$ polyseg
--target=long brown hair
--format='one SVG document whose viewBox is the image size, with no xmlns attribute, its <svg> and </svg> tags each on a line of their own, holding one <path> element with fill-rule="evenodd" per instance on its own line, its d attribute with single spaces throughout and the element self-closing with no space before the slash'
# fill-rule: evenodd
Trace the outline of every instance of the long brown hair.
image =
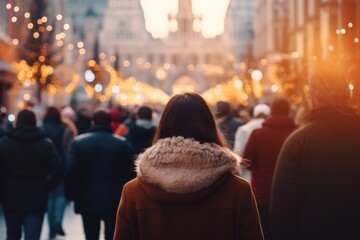
<svg viewBox="0 0 360 240">
<path fill-rule="evenodd" d="M 221 146 L 225 146 L 222 136 L 218 129 L 213 115 L 209 107 L 203 98 L 199 95 L 195 93 L 186 93 L 182 94 L 179 94 L 172 97 L 167 104 L 161 117 L 160 122 L 154 137 L 153 143 L 156 143 L 160 139 L 181 136 L 185 138 L 191 138 L 201 143 L 214 143 Z"/>
</svg>

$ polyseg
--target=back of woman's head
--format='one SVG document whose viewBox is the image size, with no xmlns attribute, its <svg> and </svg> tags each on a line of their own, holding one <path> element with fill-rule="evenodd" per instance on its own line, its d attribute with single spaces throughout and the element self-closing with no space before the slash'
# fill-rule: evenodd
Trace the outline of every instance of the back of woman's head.
<svg viewBox="0 0 360 240">
<path fill-rule="evenodd" d="M 25 109 L 23 110 L 21 110 L 18 114 L 16 124 L 17 127 L 30 126 L 35 127 L 36 125 L 36 119 L 35 115 L 32 111 Z"/>
<path fill-rule="evenodd" d="M 55 107 L 48 107 L 45 112 L 43 121 L 45 122 L 56 123 L 61 123 L 61 114 L 59 110 Z"/>
<path fill-rule="evenodd" d="M 213 114 L 203 98 L 199 95 L 195 93 L 185 93 L 173 96 L 166 105 L 154 138 L 154 143 L 160 139 L 181 136 L 185 138 L 191 138 L 202 143 L 215 143 L 221 146 L 225 146 L 221 135 L 217 127 Z"/>
</svg>

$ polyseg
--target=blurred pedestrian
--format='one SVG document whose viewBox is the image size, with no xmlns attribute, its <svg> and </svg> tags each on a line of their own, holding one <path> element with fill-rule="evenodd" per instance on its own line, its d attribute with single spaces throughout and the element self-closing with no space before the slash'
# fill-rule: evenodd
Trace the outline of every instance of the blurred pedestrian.
<svg viewBox="0 0 360 240">
<path fill-rule="evenodd" d="M 246 144 L 253 130 L 260 128 L 265 120 L 267 118 L 271 111 L 269 106 L 265 104 L 257 104 L 253 109 L 253 118 L 250 120 L 245 124 L 241 126 L 237 129 L 235 134 L 234 151 L 241 156 L 243 156 L 243 152 Z M 246 159 L 242 162 L 242 165 L 241 176 L 248 180 L 250 180 L 251 176 L 251 174 L 247 168 L 248 167 L 248 163 Z"/>
<path fill-rule="evenodd" d="M 360 169 L 360 115 L 351 104 L 352 96 L 345 78 L 346 69 L 332 63 L 319 61 L 310 76 L 309 83 L 309 90 L 310 122 L 290 136 L 286 141 L 280 155 L 274 177 L 270 212 L 271 218 L 270 224 L 274 239 L 303 239 L 314 240 L 325 239 L 329 240 L 336 239 L 358 239 L 360 235 L 360 204 L 360 183 L 359 179 Z"/>
<path fill-rule="evenodd" d="M 77 119 L 76 112 L 69 106 L 65 107 L 61 110 L 61 119 L 62 123 L 63 123 L 72 130 L 73 136 L 77 136 L 78 135 L 78 131 L 76 125 L 75 126 L 75 122 Z"/>
<path fill-rule="evenodd" d="M 228 102 L 224 101 L 220 101 L 216 103 L 216 116 L 219 120 L 219 128 L 226 140 L 227 144 L 230 149 L 233 149 L 234 147 L 235 133 L 239 127 L 243 125 L 244 123 L 240 118 L 236 118 L 233 113 L 232 110 L 231 106 Z"/>
<path fill-rule="evenodd" d="M 278 156 L 285 140 L 295 129 L 294 121 L 289 117 L 290 109 L 290 104 L 285 98 L 275 98 L 271 106 L 271 114 L 264 122 L 261 128 L 255 129 L 251 134 L 244 149 L 243 157 L 249 160 L 249 168 L 251 172 L 251 183 L 257 202 L 261 221 L 265 239 L 270 239 L 269 228 L 269 218 L 270 196 L 272 179 Z"/>
<path fill-rule="evenodd" d="M 21 239 L 23 229 L 25 239 L 39 239 L 43 222 L 44 214 L 46 210 L 47 202 L 48 192 L 56 187 L 60 182 L 62 178 L 63 169 L 55 147 L 40 129 L 36 127 L 36 121 L 35 114 L 29 110 L 21 110 L 18 115 L 15 128 L 7 133 L 6 137 L 0 140 L 0 202 L 2 203 L 4 211 L 7 231 L 7 239 Z"/>
<path fill-rule="evenodd" d="M 239 154 L 242 155 L 246 144 L 253 130 L 254 130 L 261 127 L 263 123 L 270 113 L 270 111 L 271 111 L 269 106 L 265 104 L 259 104 L 254 107 L 253 112 L 253 118 L 250 120 L 245 124 L 241 126 L 237 129 L 235 134 L 234 151 Z"/>
<path fill-rule="evenodd" d="M 79 136 L 75 138 L 71 146 L 68 161 L 68 168 L 69 172 L 68 179 L 68 192 L 75 205 L 75 212 L 81 214 L 86 238 L 90 240 L 99 239 L 100 235 L 100 224 L 103 220 L 105 224 L 105 240 L 112 240 L 115 226 L 116 215 L 116 211 L 121 195 L 123 185 L 135 176 L 133 161 L 133 155 L 131 147 L 123 138 L 115 136 L 111 127 L 111 113 L 106 109 L 97 109 L 93 115 L 93 124 L 88 133 Z"/>
<path fill-rule="evenodd" d="M 152 116 L 153 112 L 151 108 L 146 106 L 141 106 L 138 110 L 136 114 L 136 118 L 135 123 L 131 124 L 128 131 L 124 136 L 128 141 L 131 145 L 136 155 L 142 152 L 147 148 L 151 146 L 154 135 L 156 131 L 156 126 L 152 122 Z"/>
<path fill-rule="evenodd" d="M 86 108 L 81 108 L 81 109 L 77 111 L 77 115 L 75 123 L 79 136 L 81 134 L 87 133 L 91 126 L 91 116 L 89 110 Z"/>
<path fill-rule="evenodd" d="M 137 178 L 125 185 L 118 210 L 116 227 L 114 239 L 199 239 L 263 239 L 260 223 L 255 200 L 248 182 L 235 175 L 239 171 L 240 157 L 224 147 L 224 143 L 216 124 L 211 111 L 201 96 L 194 93 L 186 93 L 173 96 L 166 106 L 161 118 L 154 140 L 154 144 L 136 159 Z"/>
<path fill-rule="evenodd" d="M 52 140 L 53 144 L 54 144 L 64 166 L 66 157 L 70 147 L 70 144 L 74 137 L 73 131 L 62 122 L 61 115 L 60 111 L 55 107 L 48 107 L 46 110 L 44 115 L 42 129 L 45 133 L 48 138 Z M 63 182 L 52 191 L 49 194 L 47 213 L 48 220 L 49 226 L 49 237 L 53 238 L 57 235 L 64 236 L 65 234 L 63 229 L 62 224 L 65 208 L 67 204 L 67 200 L 65 196 L 65 191 L 64 184 Z"/>
</svg>

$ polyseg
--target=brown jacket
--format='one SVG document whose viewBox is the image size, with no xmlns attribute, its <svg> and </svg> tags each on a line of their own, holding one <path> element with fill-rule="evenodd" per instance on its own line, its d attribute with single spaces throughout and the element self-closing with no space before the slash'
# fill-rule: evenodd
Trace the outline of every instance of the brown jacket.
<svg viewBox="0 0 360 240">
<path fill-rule="evenodd" d="M 140 155 L 136 162 L 138 177 L 125 185 L 117 214 L 117 219 L 114 239 L 134 240 L 141 239 L 157 240 L 190 239 L 203 240 L 222 239 L 263 239 L 257 208 L 253 194 L 249 185 L 246 181 L 232 174 L 238 171 L 240 161 L 233 153 L 214 144 L 201 144 L 193 140 L 177 137 L 160 140 L 153 146 Z"/>
</svg>

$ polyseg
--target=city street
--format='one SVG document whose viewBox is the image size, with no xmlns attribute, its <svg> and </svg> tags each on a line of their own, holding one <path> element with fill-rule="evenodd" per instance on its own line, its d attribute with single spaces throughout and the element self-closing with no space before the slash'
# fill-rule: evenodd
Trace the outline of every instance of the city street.
<svg viewBox="0 0 360 240">
<path fill-rule="evenodd" d="M 83 232 L 82 226 L 81 219 L 80 215 L 75 214 L 73 210 L 73 205 L 72 203 L 67 206 L 65 213 L 63 224 L 64 231 L 66 232 L 66 236 L 64 237 L 57 236 L 54 240 L 81 240 L 85 239 Z M 0 239 L 5 239 L 6 237 L 6 230 L 4 216 L 2 210 L 0 210 Z M 45 240 L 49 239 L 48 236 L 49 231 L 47 221 L 45 216 L 41 237 L 41 240 Z M 103 239 L 103 235 L 102 238 L 100 239 Z"/>
</svg>

